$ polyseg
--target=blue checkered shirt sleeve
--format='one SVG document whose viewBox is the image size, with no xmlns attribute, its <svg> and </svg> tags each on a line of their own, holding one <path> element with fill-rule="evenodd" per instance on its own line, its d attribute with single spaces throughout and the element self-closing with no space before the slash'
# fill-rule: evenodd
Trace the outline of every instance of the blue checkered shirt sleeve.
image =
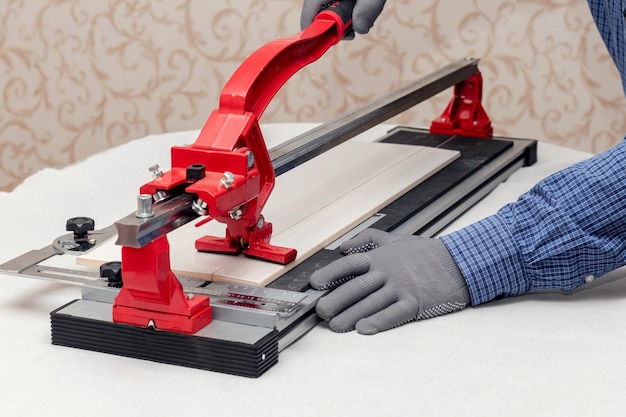
<svg viewBox="0 0 626 417">
<path fill-rule="evenodd" d="M 599 276 L 626 264 L 626 151 L 626 141 L 612 149 L 557 173 L 541 181 L 515 202 L 505 206 L 492 216 L 441 238 L 460 268 L 467 283 L 473 306 L 503 296 L 517 296 L 532 290 L 553 288 L 571 290 L 585 283 L 588 276 Z"/>
<path fill-rule="evenodd" d="M 614 148 L 553 175 L 542 181 L 517 201 L 504 207 L 496 214 L 461 230 L 441 238 L 457 263 L 467 282 L 473 306 L 499 297 L 520 295 L 532 290 L 553 288 L 571 290 L 585 283 L 587 277 L 599 276 L 626 264 L 626 144 L 623 142 Z M 591 13 L 602 38 L 620 74 L 626 91 L 626 0 L 588 0 Z"/>
<path fill-rule="evenodd" d="M 626 27 L 626 1 L 622 0 L 588 0 L 589 7 L 597 28 L 621 76 L 623 88 L 626 93 L 626 41 L 625 37 Z"/>
</svg>

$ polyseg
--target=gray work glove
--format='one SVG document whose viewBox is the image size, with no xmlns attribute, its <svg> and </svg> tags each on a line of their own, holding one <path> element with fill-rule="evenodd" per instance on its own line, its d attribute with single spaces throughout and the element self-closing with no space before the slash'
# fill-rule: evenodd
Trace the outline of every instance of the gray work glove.
<svg viewBox="0 0 626 417">
<path fill-rule="evenodd" d="M 332 331 L 345 332 L 355 329 L 361 334 L 373 334 L 399 326 L 407 322 L 435 317 L 464 308 L 471 302 L 464 278 L 444 244 L 438 239 L 392 234 L 373 229 L 367 229 L 356 237 L 343 243 L 340 249 L 346 256 L 314 272 L 309 280 L 313 288 L 323 290 L 336 288 L 318 301 L 316 311 L 321 318 L 328 321 Z"/>
<path fill-rule="evenodd" d="M 354 31 L 359 34 L 367 34 L 371 28 L 383 9 L 386 0 L 357 0 L 354 7 L 352 17 L 352 27 Z M 302 30 L 310 25 L 317 14 L 325 8 L 333 0 L 304 0 L 300 23 Z"/>
</svg>

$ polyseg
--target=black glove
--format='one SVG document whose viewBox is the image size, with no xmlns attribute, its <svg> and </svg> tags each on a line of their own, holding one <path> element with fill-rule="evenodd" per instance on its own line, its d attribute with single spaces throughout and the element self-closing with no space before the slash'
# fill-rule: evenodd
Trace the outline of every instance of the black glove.
<svg viewBox="0 0 626 417">
<path fill-rule="evenodd" d="M 391 234 L 373 229 L 369 229 L 341 245 L 341 251 L 347 256 L 332 263 L 313 273 L 310 280 L 312 288 L 324 290 L 336 288 L 319 300 L 316 309 L 318 315 L 325 320 L 329 320 L 329 327 L 335 332 L 346 332 L 354 329 L 363 334 L 373 334 L 399 326 L 407 322 L 435 317 L 464 308 L 471 302 L 466 283 L 453 258 L 440 240 L 411 236 Z"/>
<path fill-rule="evenodd" d="M 357 0 L 354 7 L 352 15 L 352 27 L 354 31 L 359 34 L 367 34 L 371 28 L 383 9 L 386 0 Z M 333 0 L 304 0 L 300 23 L 302 30 L 310 25 L 317 14 L 327 5 Z"/>
</svg>

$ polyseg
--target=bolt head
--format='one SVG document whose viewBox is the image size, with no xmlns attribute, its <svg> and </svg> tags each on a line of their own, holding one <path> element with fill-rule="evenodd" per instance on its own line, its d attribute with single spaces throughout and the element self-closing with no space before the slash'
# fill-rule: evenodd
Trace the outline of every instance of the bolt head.
<svg viewBox="0 0 626 417">
<path fill-rule="evenodd" d="M 199 198 L 192 203 L 192 210 L 198 214 L 198 215 L 203 216 L 207 215 L 209 211 L 208 206 L 206 202 Z"/>
<path fill-rule="evenodd" d="M 160 166 L 158 164 L 152 165 L 154 166 L 149 167 L 149 171 L 152 175 L 153 179 L 155 179 L 163 176 L 163 172 L 160 170 Z"/>
<path fill-rule="evenodd" d="M 246 151 L 248 169 L 252 168 L 254 164 L 255 159 L 254 158 L 254 154 L 250 151 Z"/>
<path fill-rule="evenodd" d="M 79 238 L 83 238 L 87 235 L 89 231 L 93 231 L 95 228 L 95 222 L 93 219 L 86 217 L 75 217 L 67 220 L 66 225 L 66 231 L 70 231 L 74 233 L 74 237 Z"/>
<path fill-rule="evenodd" d="M 233 173 L 229 171 L 225 171 L 222 178 L 221 178 L 219 182 L 221 186 L 227 189 L 229 189 L 232 185 L 234 181 L 235 177 Z"/>
<path fill-rule="evenodd" d="M 151 194 L 139 194 L 137 198 L 137 210 L 135 216 L 139 218 L 149 218 L 154 216 L 154 214 L 152 206 L 153 198 Z"/>
<path fill-rule="evenodd" d="M 109 283 L 121 283 L 122 281 L 121 266 L 121 262 L 117 261 L 112 262 L 108 262 L 101 265 L 99 269 L 100 277 L 107 278 Z"/>
<path fill-rule="evenodd" d="M 234 220 L 240 220 L 243 214 L 243 210 L 240 208 L 235 208 L 229 212 L 230 217 Z"/>
</svg>

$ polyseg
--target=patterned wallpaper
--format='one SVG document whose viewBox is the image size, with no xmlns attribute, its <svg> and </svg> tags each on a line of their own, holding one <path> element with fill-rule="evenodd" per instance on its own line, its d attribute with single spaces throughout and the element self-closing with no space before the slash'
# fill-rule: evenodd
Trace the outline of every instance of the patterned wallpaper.
<svg viewBox="0 0 626 417">
<path fill-rule="evenodd" d="M 5 0 L 0 2 L 0 190 L 11 190 L 27 176 L 46 166 L 63 166 L 94 153 L 151 133 L 199 129 L 217 102 L 221 88 L 240 62 L 264 43 L 297 32 L 301 0 Z M 278 94 L 260 121 L 264 122 L 325 121 L 406 84 L 450 62 L 466 56 L 480 57 L 485 86 L 484 102 L 497 134 L 535 138 L 597 153 L 620 140 L 626 131 L 626 109 L 618 76 L 595 29 L 584 0 L 390 0 L 371 33 L 334 47 L 323 57 L 294 76 Z M 451 94 L 447 92 L 400 115 L 394 122 L 425 126 L 442 111 Z"/>
</svg>

